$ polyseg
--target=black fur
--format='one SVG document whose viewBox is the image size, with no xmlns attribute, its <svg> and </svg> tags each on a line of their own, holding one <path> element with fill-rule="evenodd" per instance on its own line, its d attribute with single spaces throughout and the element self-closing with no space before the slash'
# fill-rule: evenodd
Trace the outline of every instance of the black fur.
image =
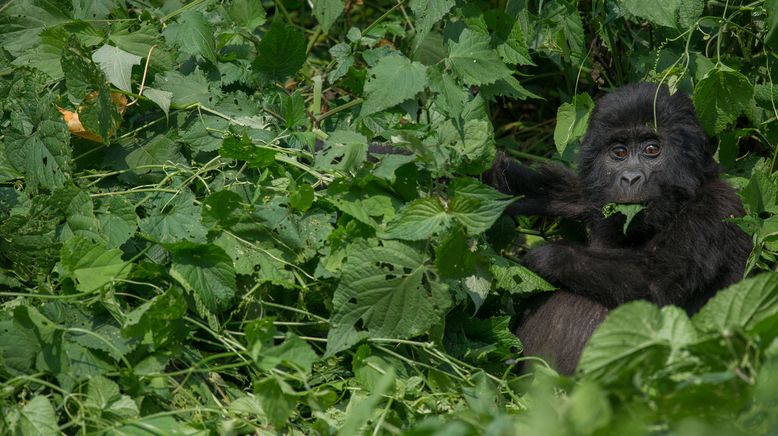
<svg viewBox="0 0 778 436">
<path fill-rule="evenodd" d="M 622 88 L 600 99 L 596 105 L 578 156 L 579 175 L 559 166 L 546 166 L 535 170 L 503 157 L 497 158 L 488 181 L 503 192 L 525 196 L 508 211 L 514 214 L 546 215 L 582 220 L 589 230 L 587 246 L 557 241 L 531 249 L 522 260 L 525 265 L 562 289 L 543 299 L 522 321 L 517 333 L 524 344 L 526 354 L 539 354 L 556 363 L 562 373 L 574 372 L 582 348 L 594 329 L 607 316 L 607 310 L 629 301 L 643 299 L 659 305 L 674 304 L 694 313 L 718 290 L 741 279 L 751 246 L 750 238 L 736 226 L 722 220 L 744 214 L 740 200 L 733 189 L 718 178 L 718 170 L 690 99 L 681 93 L 670 95 L 666 87 L 643 83 Z M 603 218 L 602 207 L 609 202 L 642 202 L 646 207 L 630 224 L 626 236 L 622 232 L 623 216 Z M 660 148 L 660 155 L 648 157 L 648 143 Z M 615 146 L 630 151 L 622 161 L 614 156 L 618 151 Z"/>
</svg>

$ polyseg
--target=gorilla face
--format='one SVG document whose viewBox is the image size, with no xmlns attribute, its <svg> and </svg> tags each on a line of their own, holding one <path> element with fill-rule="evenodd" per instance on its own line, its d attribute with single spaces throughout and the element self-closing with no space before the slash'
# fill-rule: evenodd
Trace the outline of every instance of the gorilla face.
<svg viewBox="0 0 778 436">
<path fill-rule="evenodd" d="M 606 202 L 629 203 L 643 203 L 661 194 L 660 186 L 656 181 L 662 178 L 662 171 L 665 166 L 668 155 L 672 155 L 672 149 L 666 150 L 660 138 L 652 130 L 645 128 L 633 128 L 620 131 L 615 131 L 612 137 L 608 138 L 607 145 L 600 153 L 598 169 L 603 175 L 603 182 L 609 182 L 603 196 Z"/>
<path fill-rule="evenodd" d="M 649 207 L 652 201 L 670 193 L 691 197 L 703 182 L 717 176 L 717 169 L 707 145 L 706 136 L 697 118 L 689 98 L 681 94 L 670 95 L 667 88 L 645 83 L 622 88 L 600 99 L 591 116 L 589 127 L 579 154 L 580 176 L 591 200 L 599 207 L 609 202 L 624 203 L 646 203 Z"/>
</svg>

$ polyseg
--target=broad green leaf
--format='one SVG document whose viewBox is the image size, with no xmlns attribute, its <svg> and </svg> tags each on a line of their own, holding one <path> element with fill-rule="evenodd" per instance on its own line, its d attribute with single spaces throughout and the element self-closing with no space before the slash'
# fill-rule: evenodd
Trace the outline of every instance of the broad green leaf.
<svg viewBox="0 0 778 436">
<path fill-rule="evenodd" d="M 172 92 L 159 90 L 154 88 L 146 87 L 143 91 L 143 95 L 156 104 L 162 109 L 166 116 L 168 116 L 173 94 Z"/>
<path fill-rule="evenodd" d="M 439 68 L 435 67 L 427 69 L 431 90 L 437 94 L 436 99 L 436 103 L 440 110 L 454 117 L 459 117 L 464 109 L 464 105 L 469 97 L 469 93 L 462 85 L 458 84 L 450 74 L 444 72 Z"/>
<path fill-rule="evenodd" d="M 40 43 L 34 47 L 22 53 L 13 60 L 13 64 L 20 67 L 30 67 L 35 68 L 45 73 L 55 79 L 62 79 L 64 75 L 60 59 L 67 44 L 68 38 L 72 31 L 70 26 L 66 29 L 65 25 L 60 25 L 43 29 L 38 36 Z"/>
<path fill-rule="evenodd" d="M 471 178 L 457 178 L 451 185 L 453 197 L 449 204 L 449 212 L 453 218 L 463 225 L 469 235 L 479 234 L 489 229 L 510 203 L 510 197 L 495 190 Z"/>
<path fill-rule="evenodd" d="M 92 54 L 92 60 L 99 65 L 105 74 L 108 80 L 118 88 L 128 92 L 132 92 L 131 81 L 131 76 L 133 65 L 140 65 L 141 57 L 130 53 L 107 44 L 101 47 Z"/>
<path fill-rule="evenodd" d="M 38 36 L 43 30 L 71 20 L 70 4 L 54 0 L 30 0 L 6 3 L 3 8 L 1 18 L 3 24 L 0 28 L 0 45 L 13 55 L 18 56 L 28 51 L 39 42 Z"/>
<path fill-rule="evenodd" d="M 366 137 L 360 133 L 343 130 L 337 130 L 329 134 L 325 143 L 327 147 L 316 153 L 315 159 L 315 168 L 323 170 L 337 170 L 352 173 L 360 168 L 367 158 L 368 141 Z"/>
<path fill-rule="evenodd" d="M 496 46 L 496 50 L 505 63 L 510 64 L 529 65 L 533 65 L 525 38 L 525 32 L 522 26 L 522 22 L 513 18 L 501 11 L 496 13 L 496 11 L 486 16 L 487 21 L 495 21 L 489 25 L 496 29 L 492 36 Z"/>
<path fill-rule="evenodd" d="M 306 44 L 303 35 L 293 27 L 284 24 L 282 20 L 274 20 L 268 32 L 264 35 L 257 48 L 258 54 L 253 63 L 254 69 L 271 80 L 282 81 L 298 72 L 306 60 Z"/>
<path fill-rule="evenodd" d="M 667 365 L 672 352 L 694 342 L 697 337 L 697 332 L 686 314 L 682 309 L 672 306 L 658 307 L 645 301 L 636 301 L 622 305 L 611 311 L 606 319 L 596 330 L 583 351 L 578 367 L 578 372 L 587 378 L 608 385 L 621 381 L 628 383 L 633 373 L 638 372 L 649 375 Z"/>
<path fill-rule="evenodd" d="M 555 287 L 527 268 L 519 264 L 500 257 L 494 257 L 493 263 L 490 267 L 490 271 L 495 279 L 497 287 L 504 289 L 513 294 L 526 294 L 533 293 L 537 291 L 550 291 L 556 289 Z"/>
<path fill-rule="evenodd" d="M 629 204 L 609 203 L 604 205 L 602 210 L 603 216 L 607 218 L 616 214 L 620 214 L 626 217 L 623 227 L 622 232 L 626 235 L 629 225 L 637 214 L 645 208 L 645 205 L 641 204 Z"/>
<path fill-rule="evenodd" d="M 312 206 L 314 199 L 314 190 L 312 186 L 307 184 L 299 185 L 289 194 L 289 201 L 291 206 L 300 211 L 306 211 Z"/>
<path fill-rule="evenodd" d="M 421 199 L 415 200 L 407 204 L 398 214 L 393 220 L 388 223 L 383 237 L 394 239 L 417 240 L 426 239 L 448 227 L 451 219 L 440 200 L 434 196 Z"/>
<path fill-rule="evenodd" d="M 426 67 L 418 62 L 411 62 L 408 58 L 395 54 L 391 54 L 380 59 L 375 66 L 368 71 L 368 79 L 365 85 L 365 101 L 359 116 L 366 116 L 387 109 L 404 101 L 415 97 L 417 93 L 423 91 L 427 83 L 426 72 Z"/>
<path fill-rule="evenodd" d="M 334 82 L 346 75 L 351 67 L 354 63 L 355 59 L 348 44 L 344 43 L 340 43 L 333 46 L 328 50 L 333 60 L 336 61 L 336 66 L 328 74 L 327 78 L 330 83 Z"/>
<path fill-rule="evenodd" d="M 142 219 L 139 226 L 140 230 L 153 240 L 164 243 L 184 241 L 197 242 L 206 242 L 207 229 L 200 223 L 201 208 L 194 203 L 195 199 L 193 195 L 186 191 L 182 191 L 179 195 L 174 195 L 167 193 L 161 193 L 155 196 L 147 212 L 148 216 Z"/>
<path fill-rule="evenodd" d="M 218 246 L 211 244 L 197 244 L 189 242 L 181 242 L 165 246 L 172 252 L 173 258 L 169 274 L 187 290 L 196 295 L 209 311 L 218 312 L 227 308 L 236 291 L 236 279 L 231 257 Z"/>
<path fill-rule="evenodd" d="M 569 420 L 573 427 L 581 434 L 595 431 L 599 429 L 607 428 L 611 420 L 613 413 L 606 391 L 591 381 L 585 380 L 576 386 L 570 398 L 569 408 L 566 412 Z"/>
<path fill-rule="evenodd" d="M 436 24 L 440 23 L 443 18 L 456 3 L 452 0 L 410 0 L 408 4 L 416 19 L 415 24 L 416 35 L 414 41 L 414 50 L 418 49 L 430 31 Z"/>
<path fill-rule="evenodd" d="M 179 149 L 179 145 L 174 142 L 165 136 L 160 135 L 151 138 L 151 139 L 126 155 L 124 159 L 127 166 L 133 173 L 138 175 L 160 170 L 160 168 L 152 168 L 173 164 L 183 164 L 187 163 Z"/>
<path fill-rule="evenodd" d="M 645 19 L 662 26 L 674 28 L 678 27 L 677 16 L 679 9 L 684 0 L 620 0 L 624 8 L 631 14 Z"/>
<path fill-rule="evenodd" d="M 127 395 L 121 395 L 118 384 L 107 378 L 99 375 L 90 379 L 88 385 L 87 396 L 83 405 L 90 409 L 99 416 L 129 418 L 137 416 L 139 412 L 138 408 L 134 401 Z"/>
<path fill-rule="evenodd" d="M 446 333 L 444 337 L 444 344 L 447 351 L 457 357 L 466 359 L 471 362 L 478 363 L 485 363 L 493 358 L 502 360 L 513 356 L 521 350 L 522 346 L 519 340 L 510 328 L 511 318 L 507 316 L 500 316 L 484 319 L 472 318 L 462 313 L 455 312 L 447 317 L 446 324 Z"/>
<path fill-rule="evenodd" d="M 778 280 L 778 273 L 767 272 L 754 277 L 745 279 L 728 287 L 724 290 L 718 292 L 692 319 L 695 326 L 703 332 L 718 333 L 733 328 L 740 328 L 753 335 L 759 334 L 764 336 L 766 341 L 778 335 Z"/>
<path fill-rule="evenodd" d="M 263 168 L 268 166 L 275 162 L 276 151 L 274 149 L 255 145 L 248 136 L 245 135 L 239 139 L 231 135 L 223 140 L 223 145 L 219 151 L 220 155 L 229 158 L 245 161 L 250 167 L 259 168 Z"/>
<path fill-rule="evenodd" d="M 590 115 L 594 107 L 594 103 L 588 94 L 577 94 L 571 103 L 564 103 L 557 109 L 557 120 L 554 132 L 554 140 L 556 144 L 556 148 L 560 155 L 564 155 L 567 147 L 570 143 L 579 139 L 585 134 L 587 128 Z"/>
<path fill-rule="evenodd" d="M 450 51 L 448 61 L 455 72 L 464 83 L 470 85 L 481 85 L 493 83 L 496 81 L 511 76 L 511 71 L 503 62 L 495 50 L 490 47 L 490 40 L 488 36 L 477 33 L 466 28 L 460 35 L 458 42 L 450 41 L 449 45 Z"/>
<path fill-rule="evenodd" d="M 451 303 L 451 297 L 446 286 L 435 278 L 435 272 L 426 255 L 407 245 L 396 241 L 383 241 L 380 246 L 370 246 L 364 242 L 353 243 L 349 249 L 347 261 L 343 268 L 341 279 L 333 297 L 333 312 L 328 338 L 326 357 L 353 346 L 361 337 L 408 338 L 422 333 L 438 322 Z"/>
<path fill-rule="evenodd" d="M 122 253 L 118 248 L 109 249 L 101 244 L 97 244 L 83 237 L 75 236 L 64 243 L 61 250 L 61 263 L 64 276 L 72 278 L 76 283 L 77 289 L 81 292 L 91 292 L 102 288 L 113 281 L 122 279 L 128 276 L 132 265 L 121 259 Z"/>
<path fill-rule="evenodd" d="M 678 21 L 681 28 L 688 28 L 694 26 L 696 21 L 703 13 L 705 6 L 705 0 L 681 0 L 678 9 Z"/>
<path fill-rule="evenodd" d="M 217 61 L 217 56 L 213 30 L 200 11 L 191 8 L 184 11 L 179 17 L 176 22 L 169 24 L 163 33 L 163 36 L 185 53 L 192 55 L 198 55 L 215 65 Z"/>
<path fill-rule="evenodd" d="M 290 415 L 297 408 L 297 402 L 294 396 L 289 394 L 294 393 L 291 387 L 283 381 L 270 377 L 254 383 L 254 392 L 258 399 L 266 416 L 277 430 L 284 428 Z"/>
<path fill-rule="evenodd" d="M 338 436 L 348 436 L 360 433 L 359 429 L 363 427 L 372 416 L 379 404 L 383 399 L 385 395 L 389 394 L 395 383 L 395 371 L 390 367 L 380 378 L 376 383 L 374 388 L 369 396 L 361 395 L 355 395 L 350 398 L 350 407 L 347 408 L 348 412 L 345 417 L 342 427 L 338 431 Z"/>
<path fill-rule="evenodd" d="M 36 124 L 30 124 L 31 120 L 12 115 L 11 128 L 6 131 L 6 152 L 11 163 L 15 168 L 25 174 L 29 189 L 34 193 L 38 187 L 49 189 L 54 189 L 62 186 L 69 177 L 70 167 L 70 157 L 69 136 L 65 124 L 51 119 L 38 120 Z"/>
<path fill-rule="evenodd" d="M 197 70 L 186 76 L 176 71 L 168 71 L 155 77 L 154 83 L 159 90 L 168 92 L 172 94 L 171 105 L 183 107 L 198 103 L 205 106 L 209 105 L 213 95 L 208 85 L 207 80 L 201 71 Z"/>
<path fill-rule="evenodd" d="M 93 241 L 104 241 L 105 237 L 102 235 L 99 223 L 94 213 L 94 205 L 88 193 L 75 187 L 67 187 L 55 191 L 51 199 L 51 205 L 59 210 L 65 217 L 65 223 L 59 229 L 59 240 L 64 241 L 75 235 L 81 236 Z"/>
<path fill-rule="evenodd" d="M 59 427 L 57 421 L 57 416 L 52 405 L 48 398 L 40 395 L 36 395 L 21 409 L 19 425 L 19 434 L 24 435 L 51 435 L 59 433 Z"/>
<path fill-rule="evenodd" d="M 724 65 L 720 65 L 707 73 L 704 78 L 695 85 L 693 96 L 694 105 L 704 128 L 709 135 L 715 135 L 721 132 L 741 114 L 748 106 L 754 91 L 746 76 L 739 72 Z"/>
<path fill-rule="evenodd" d="M 329 32 L 330 28 L 342 13 L 345 5 L 345 0 L 315 0 L 313 6 L 313 13 L 325 33 Z"/>
<path fill-rule="evenodd" d="M 266 12 L 262 6 L 262 3 L 254 0 L 232 0 L 229 5 L 228 12 L 229 16 L 232 20 L 246 28 L 247 30 L 252 31 L 266 22 Z"/>
<path fill-rule="evenodd" d="M 318 358 L 317 354 L 312 349 L 308 342 L 304 341 L 294 334 L 289 334 L 281 344 L 269 347 L 258 348 L 252 351 L 252 357 L 258 362 L 258 366 L 264 370 L 269 371 L 277 367 L 282 364 L 288 366 L 297 370 L 304 374 L 310 374 L 313 364 Z"/>
</svg>

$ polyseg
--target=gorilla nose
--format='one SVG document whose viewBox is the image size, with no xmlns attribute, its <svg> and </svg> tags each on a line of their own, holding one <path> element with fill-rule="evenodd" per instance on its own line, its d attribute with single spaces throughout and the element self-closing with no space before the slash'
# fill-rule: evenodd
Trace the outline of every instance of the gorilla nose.
<svg viewBox="0 0 778 436">
<path fill-rule="evenodd" d="M 643 180 L 643 176 L 641 172 L 637 171 L 624 171 L 621 176 L 620 183 L 622 187 L 630 187 L 634 186 Z"/>
</svg>

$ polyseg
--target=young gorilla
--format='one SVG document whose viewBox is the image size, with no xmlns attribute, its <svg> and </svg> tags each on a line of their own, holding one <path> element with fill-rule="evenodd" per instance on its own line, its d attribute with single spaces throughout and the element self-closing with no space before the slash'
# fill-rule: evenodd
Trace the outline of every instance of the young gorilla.
<svg viewBox="0 0 778 436">
<path fill-rule="evenodd" d="M 497 159 L 489 177 L 491 184 L 506 193 L 524 196 L 508 211 L 514 214 L 545 215 L 582 220 L 589 230 L 587 246 L 554 241 L 531 249 L 522 260 L 525 265 L 562 289 L 539 301 L 516 331 L 525 346 L 525 354 L 542 356 L 555 363 L 561 372 L 569 374 L 574 371 L 585 343 L 610 309 L 631 300 L 644 299 L 659 305 L 674 304 L 694 313 L 718 290 L 741 279 L 751 246 L 750 238 L 734 225 L 722 219 L 743 215 L 742 205 L 734 190 L 718 178 L 718 169 L 707 146 L 707 140 L 688 97 L 678 93 L 670 96 L 667 87 L 644 83 L 622 88 L 599 100 L 594 110 L 578 156 L 579 175 L 559 166 L 548 166 L 534 170 L 503 157 Z M 611 203 L 642 203 L 646 207 L 629 225 L 626 235 L 622 232 L 624 217 L 620 215 L 604 218 L 602 211 L 604 204 Z"/>
</svg>

